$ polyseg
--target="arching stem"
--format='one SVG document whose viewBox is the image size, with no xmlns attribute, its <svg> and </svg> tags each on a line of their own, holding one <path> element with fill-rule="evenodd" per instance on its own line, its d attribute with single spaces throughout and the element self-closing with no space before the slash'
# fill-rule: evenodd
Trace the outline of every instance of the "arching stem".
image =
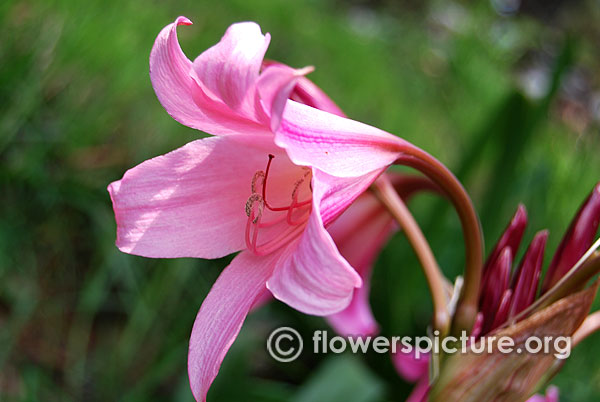
<svg viewBox="0 0 600 402">
<path fill-rule="evenodd" d="M 465 261 L 464 284 L 458 301 L 451 328 L 454 335 L 459 335 L 463 330 L 470 332 L 475 321 L 478 310 L 479 291 L 483 264 L 483 242 L 479 220 L 469 196 L 456 177 L 439 161 L 424 151 L 414 146 L 406 146 L 396 163 L 417 169 L 436 183 L 452 203 L 458 214 L 463 230 L 466 257 Z"/>
<path fill-rule="evenodd" d="M 439 330 L 442 337 L 448 334 L 450 323 L 450 316 L 448 311 L 446 294 L 445 293 L 445 281 L 431 249 L 420 228 L 411 213 L 394 188 L 387 176 L 383 175 L 370 187 L 372 191 L 399 224 L 415 252 L 423 268 L 432 297 L 434 313 L 433 316 L 433 326 L 435 330 Z"/>
</svg>

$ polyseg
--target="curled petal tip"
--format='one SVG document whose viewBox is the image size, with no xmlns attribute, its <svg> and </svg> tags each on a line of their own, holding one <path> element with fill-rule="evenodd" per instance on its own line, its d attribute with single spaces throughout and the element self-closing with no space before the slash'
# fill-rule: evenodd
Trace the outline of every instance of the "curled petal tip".
<svg viewBox="0 0 600 402">
<path fill-rule="evenodd" d="M 288 100 L 300 78 L 314 70 L 314 66 L 309 66 L 299 69 L 293 69 L 287 66 L 280 64 L 271 64 L 264 68 L 258 81 L 258 90 L 264 107 L 266 108 L 265 113 L 270 116 L 272 132 L 276 132 L 280 125 L 282 116 Z"/>
<path fill-rule="evenodd" d="M 296 68 L 295 72 L 295 76 L 300 77 L 300 76 L 304 76 L 313 72 L 314 72 L 315 68 L 315 67 L 310 65 L 297 70 Z"/>
<path fill-rule="evenodd" d="M 180 16 L 175 20 L 175 24 L 178 25 L 193 25 L 193 23 L 191 20 L 184 16 Z"/>
</svg>

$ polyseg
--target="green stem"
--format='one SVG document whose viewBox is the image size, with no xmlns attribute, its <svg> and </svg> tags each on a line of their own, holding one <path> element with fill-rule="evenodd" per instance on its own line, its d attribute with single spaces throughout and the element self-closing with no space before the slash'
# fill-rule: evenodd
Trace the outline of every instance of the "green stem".
<svg viewBox="0 0 600 402">
<path fill-rule="evenodd" d="M 436 183 L 449 199 L 457 211 L 462 226 L 464 237 L 466 258 L 465 262 L 464 285 L 458 301 L 452 324 L 452 333 L 457 336 L 463 330 L 471 332 L 478 310 L 478 301 L 483 262 L 483 242 L 479 220 L 470 198 L 456 177 L 438 160 L 419 148 L 410 146 L 403 149 L 403 153 L 395 163 L 415 168 L 420 171 Z"/>
<path fill-rule="evenodd" d="M 434 329 L 439 331 L 442 338 L 448 334 L 450 323 L 450 316 L 448 311 L 446 294 L 445 293 L 445 279 L 439 268 L 437 262 L 429 245 L 418 224 L 403 201 L 394 188 L 392 184 L 386 176 L 381 176 L 371 187 L 372 191 L 399 224 L 415 252 L 423 268 L 433 300 L 433 325 Z"/>
</svg>

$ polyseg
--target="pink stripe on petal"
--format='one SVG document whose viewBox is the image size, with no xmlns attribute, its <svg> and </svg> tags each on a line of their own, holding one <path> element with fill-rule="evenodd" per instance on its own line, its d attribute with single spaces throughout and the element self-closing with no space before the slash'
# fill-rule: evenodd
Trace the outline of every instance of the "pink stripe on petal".
<svg viewBox="0 0 600 402">
<path fill-rule="evenodd" d="M 263 106 L 266 110 L 267 115 L 270 116 L 270 126 L 272 131 L 276 132 L 279 127 L 282 115 L 290 95 L 300 77 L 313 71 L 313 67 L 308 67 L 301 69 L 293 69 L 284 65 L 274 65 L 266 68 L 261 74 L 257 84 L 257 88 L 260 95 L 261 101 Z"/>
<path fill-rule="evenodd" d="M 185 56 L 178 42 L 176 29 L 178 25 L 190 25 L 191 21 L 184 17 L 178 17 L 175 22 L 165 27 L 159 34 L 155 42 L 150 55 L 150 76 L 153 88 L 161 104 L 173 119 L 184 125 L 215 135 L 230 134 L 270 134 L 269 129 L 248 117 L 233 111 L 220 99 L 210 97 L 198 86 L 196 74 L 193 70 L 192 62 Z"/>
<path fill-rule="evenodd" d="M 300 76 L 290 96 L 290 99 L 323 111 L 331 113 L 339 116 L 346 117 L 344 113 L 326 93 L 308 78 Z M 263 68 L 265 69 L 271 66 L 285 66 L 287 65 L 271 60 L 263 60 Z"/>
<path fill-rule="evenodd" d="M 195 72 L 203 87 L 214 97 L 221 100 L 233 110 L 237 110 L 244 114 L 249 114 L 254 106 L 255 87 L 264 55 L 269 45 L 270 39 L 270 34 L 263 35 L 259 26 L 253 22 L 243 22 L 234 24 L 229 27 L 219 43 L 207 50 L 197 57 L 193 64 Z"/>
<path fill-rule="evenodd" d="M 235 340 L 252 305 L 264 290 L 266 280 L 271 274 L 279 254 L 275 253 L 265 257 L 257 257 L 245 250 L 237 256 L 221 274 L 204 300 L 194 323 L 189 345 L 188 364 L 188 372 L 191 388 L 196 401 L 205 401 L 207 392 L 218 372 L 225 355 Z"/>
<path fill-rule="evenodd" d="M 325 230 L 321 216 L 322 200 L 329 196 L 329 208 L 333 208 L 331 189 L 326 179 L 331 178 L 318 171 L 313 170 L 313 208 L 307 226 L 299 240 L 289 246 L 286 255 L 279 261 L 278 266 L 273 275 L 267 282 L 267 286 L 276 298 L 304 313 L 318 315 L 328 315 L 336 313 L 347 307 L 352 299 L 354 288 L 362 285 L 361 277 L 340 254 L 330 234 Z M 359 193 L 345 202 L 350 203 Z M 342 202 L 341 198 L 336 198 L 338 203 Z"/>
<path fill-rule="evenodd" d="M 183 124 L 195 128 L 199 128 L 198 119 L 202 117 L 194 103 L 191 94 L 193 81 L 189 74 L 192 64 L 182 51 L 178 41 L 176 29 L 178 25 L 192 25 L 191 21 L 185 17 L 178 17 L 175 22 L 166 26 L 158 35 L 150 55 L 150 76 L 155 91 L 162 105 L 173 118 Z"/>
<path fill-rule="evenodd" d="M 109 187 L 117 224 L 117 245 L 121 251 L 142 256 L 161 258 L 191 257 L 202 258 L 217 258 L 245 248 L 244 236 L 246 223 L 245 204 L 250 193 L 252 179 L 255 171 L 264 169 L 269 153 L 280 155 L 278 160 L 287 161 L 285 153 L 277 148 L 267 138 L 228 136 L 207 138 L 195 141 L 165 155 L 148 160 L 126 172 L 121 180 L 113 183 Z M 277 174 L 286 175 L 286 165 L 280 163 L 281 169 L 273 174 L 273 182 L 279 182 Z"/>
<path fill-rule="evenodd" d="M 296 164 L 316 167 L 324 172 L 337 177 L 357 177 L 387 167 L 395 161 L 403 149 L 412 145 L 400 138 L 370 126 L 307 106 L 290 100 L 286 105 L 280 127 L 275 136 L 276 142 L 280 147 L 285 148 L 291 160 Z"/>
<path fill-rule="evenodd" d="M 383 173 L 383 169 L 377 170 L 356 178 L 342 178 L 329 175 L 321 171 L 314 169 L 313 177 L 317 177 L 319 182 L 323 185 L 322 196 L 320 202 L 320 214 L 325 227 L 327 227 L 339 217 L 360 195 L 364 193 L 373 182 Z"/>
</svg>

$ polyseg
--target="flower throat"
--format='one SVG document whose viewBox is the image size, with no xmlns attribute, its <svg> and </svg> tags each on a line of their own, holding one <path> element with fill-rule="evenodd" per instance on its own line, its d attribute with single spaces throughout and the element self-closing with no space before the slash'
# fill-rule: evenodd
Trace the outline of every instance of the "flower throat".
<svg viewBox="0 0 600 402">
<path fill-rule="evenodd" d="M 252 193 L 246 202 L 245 211 L 248 218 L 245 233 L 245 240 L 248 249 L 257 255 L 266 255 L 286 244 L 300 234 L 308 220 L 310 213 L 312 201 L 312 197 L 306 200 L 298 201 L 298 196 L 303 183 L 308 182 L 309 188 L 312 194 L 312 186 L 310 182 L 311 170 L 303 166 L 303 173 L 294 183 L 291 193 L 291 203 L 286 206 L 272 206 L 267 200 L 267 184 L 272 162 L 275 156 L 269 153 L 266 169 L 255 172 L 251 185 Z M 259 229 L 271 228 L 277 225 L 281 226 L 281 231 L 271 239 L 259 245 L 258 240 Z M 269 213 L 269 221 L 263 221 L 263 214 Z"/>
</svg>

